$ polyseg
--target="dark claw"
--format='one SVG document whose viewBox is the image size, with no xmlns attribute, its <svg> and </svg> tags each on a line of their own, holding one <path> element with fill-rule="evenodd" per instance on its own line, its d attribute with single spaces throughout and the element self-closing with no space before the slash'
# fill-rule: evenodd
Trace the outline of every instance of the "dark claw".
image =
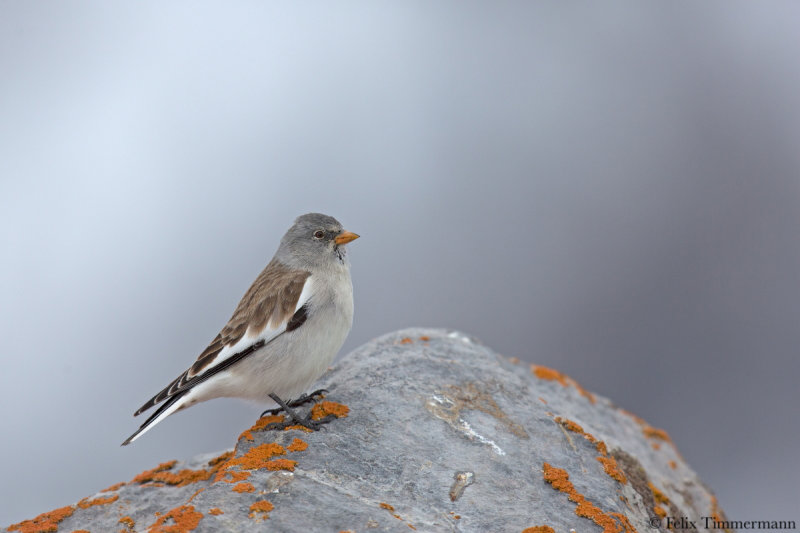
<svg viewBox="0 0 800 533">
<path fill-rule="evenodd" d="M 319 389 L 309 394 L 311 395 L 302 394 L 298 399 L 287 402 L 286 405 L 291 408 L 298 407 L 313 401 L 318 401 L 315 397 L 319 396 L 320 398 L 329 391 L 325 389 Z M 259 416 L 263 417 L 267 415 L 276 415 L 285 410 L 280 405 L 279 407 L 267 410 L 266 410 Z"/>
<path fill-rule="evenodd" d="M 270 409 L 266 410 L 265 411 L 261 413 L 260 418 L 262 418 L 267 415 L 276 415 L 283 410 L 281 407 L 277 407 L 279 408 Z"/>
<path fill-rule="evenodd" d="M 326 394 L 329 392 L 327 389 L 319 389 L 315 391 L 313 391 L 309 396 L 308 394 L 307 398 L 312 398 L 316 396 L 320 396 L 320 400 Z M 302 395 L 305 396 L 307 395 Z"/>
</svg>

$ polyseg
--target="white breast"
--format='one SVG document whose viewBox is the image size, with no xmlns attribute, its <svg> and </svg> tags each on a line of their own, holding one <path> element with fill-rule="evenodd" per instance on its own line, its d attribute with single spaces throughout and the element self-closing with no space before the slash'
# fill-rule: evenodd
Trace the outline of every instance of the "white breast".
<svg viewBox="0 0 800 533">
<path fill-rule="evenodd" d="M 309 299 L 310 308 L 306 322 L 296 330 L 281 334 L 266 346 L 219 375 L 219 379 L 212 378 L 204 389 L 203 398 L 197 398 L 198 401 L 224 396 L 242 397 L 263 403 L 269 401 L 268 394 L 273 393 L 285 400 L 296 398 L 310 387 L 327 369 L 340 349 L 352 326 L 353 314 L 353 295 L 349 269 L 343 268 L 336 276 L 313 277 L 313 291 Z"/>
</svg>

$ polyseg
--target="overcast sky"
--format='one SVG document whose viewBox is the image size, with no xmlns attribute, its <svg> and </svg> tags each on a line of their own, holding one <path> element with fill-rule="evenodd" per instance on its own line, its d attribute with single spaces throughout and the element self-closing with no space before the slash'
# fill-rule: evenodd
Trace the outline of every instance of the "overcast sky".
<svg viewBox="0 0 800 533">
<path fill-rule="evenodd" d="M 562 370 L 585 386 L 668 431 L 689 463 L 714 490 L 731 520 L 800 520 L 797 512 L 800 313 L 800 5 L 795 2 L 304 2 L 0 2 L 0 333 L 3 343 L 0 391 L 2 476 L 0 526 L 70 503 L 163 461 L 228 448 L 262 409 L 236 400 L 215 400 L 172 417 L 126 449 L 118 446 L 138 425 L 131 412 L 186 368 L 222 326 L 295 217 L 309 211 L 326 212 L 363 237 L 351 245 L 356 319 L 343 353 L 378 335 L 407 326 L 449 326 L 468 332 L 501 353 Z"/>
</svg>

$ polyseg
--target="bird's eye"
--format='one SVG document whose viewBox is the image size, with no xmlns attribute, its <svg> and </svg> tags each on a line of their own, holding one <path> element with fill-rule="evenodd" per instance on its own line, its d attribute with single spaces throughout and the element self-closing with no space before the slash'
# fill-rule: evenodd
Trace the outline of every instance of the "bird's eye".
<svg viewBox="0 0 800 533">
<path fill-rule="evenodd" d="M 317 239 L 321 239 L 325 236 L 325 232 L 321 230 L 318 230 L 314 232 L 313 236 Z"/>
</svg>

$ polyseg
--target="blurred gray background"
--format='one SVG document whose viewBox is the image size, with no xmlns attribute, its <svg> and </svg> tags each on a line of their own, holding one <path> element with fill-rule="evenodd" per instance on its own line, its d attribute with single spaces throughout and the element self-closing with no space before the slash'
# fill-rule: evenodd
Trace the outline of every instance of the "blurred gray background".
<svg viewBox="0 0 800 533">
<path fill-rule="evenodd" d="M 556 368 L 669 432 L 688 461 L 714 490 L 731 520 L 797 519 L 800 310 L 800 4 L 791 2 L 355 2 L 119 3 L 0 2 L 0 335 L 3 341 L 0 524 L 9 524 L 75 501 L 163 461 L 228 448 L 262 409 L 234 400 L 216 400 L 170 418 L 129 448 L 118 446 L 139 424 L 130 414 L 187 366 L 217 333 L 296 215 L 311 211 L 327 212 L 364 237 L 350 246 L 356 305 L 355 323 L 343 353 L 380 334 L 407 326 L 444 326 L 465 330 L 501 353 Z"/>
</svg>

